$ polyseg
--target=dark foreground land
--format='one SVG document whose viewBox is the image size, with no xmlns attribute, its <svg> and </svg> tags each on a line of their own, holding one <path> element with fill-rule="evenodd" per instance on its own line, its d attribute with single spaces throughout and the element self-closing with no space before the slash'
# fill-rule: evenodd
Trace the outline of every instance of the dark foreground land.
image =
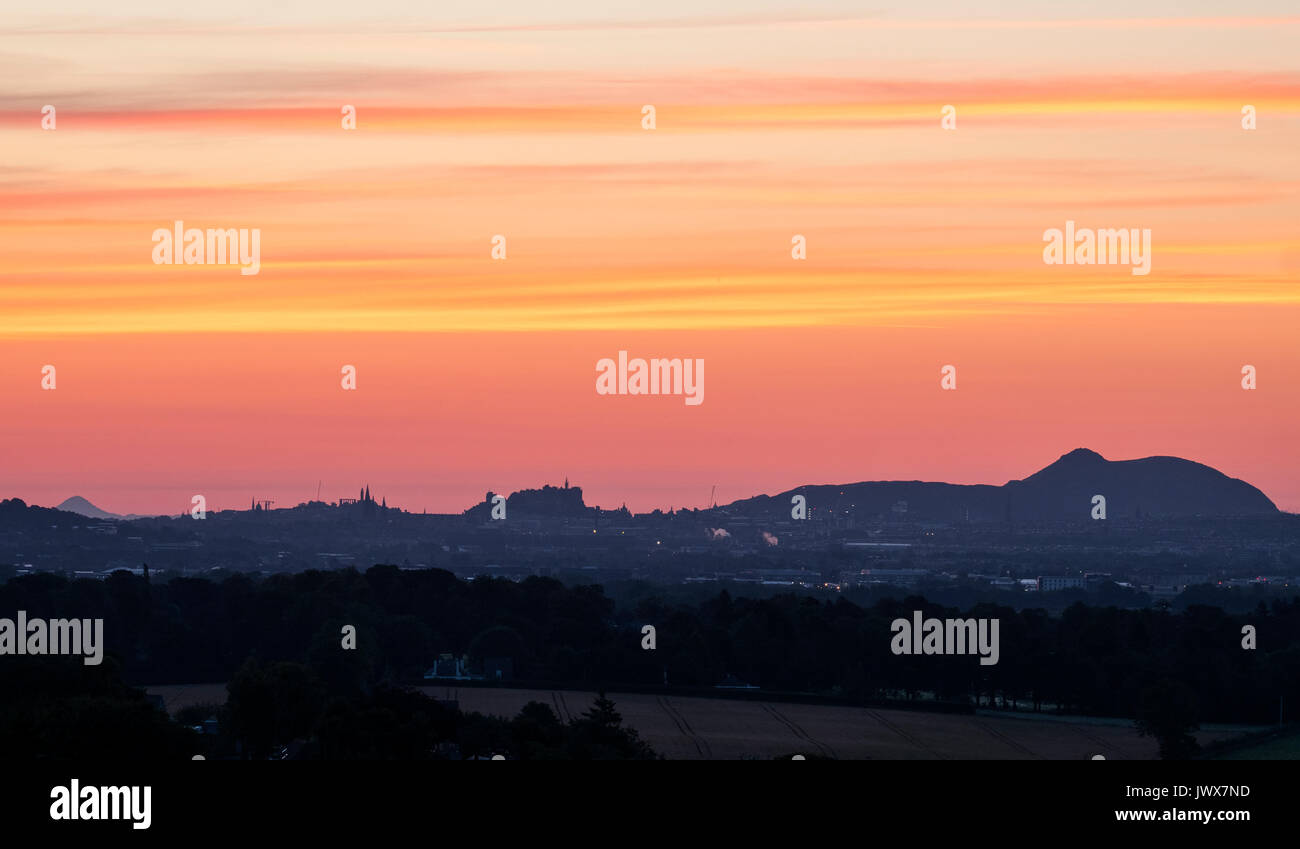
<svg viewBox="0 0 1300 849">
<path fill-rule="evenodd" d="M 609 693 L 624 718 L 656 752 L 670 759 L 768 759 L 797 752 L 845 759 L 942 760 L 1088 759 L 1099 753 L 1109 760 L 1157 759 L 1159 748 L 1153 739 L 1139 736 L 1131 722 L 1075 717 L 1012 717 L 982 712 L 970 715 L 917 711 L 629 693 Z M 505 688 L 428 686 L 418 688 L 432 698 L 457 701 L 461 710 L 510 718 L 532 701 L 547 703 L 564 722 L 578 715 L 590 705 L 597 694 L 591 692 Z M 188 706 L 224 702 L 227 692 L 224 684 L 150 686 L 148 693 L 161 696 L 173 715 Z M 1232 739 L 1250 728 L 1212 725 L 1194 735 L 1202 746 Z"/>
</svg>

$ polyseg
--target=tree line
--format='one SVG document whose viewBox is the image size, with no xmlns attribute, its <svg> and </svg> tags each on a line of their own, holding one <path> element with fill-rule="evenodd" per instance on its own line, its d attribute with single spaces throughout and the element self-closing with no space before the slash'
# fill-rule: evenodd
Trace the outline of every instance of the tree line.
<svg viewBox="0 0 1300 849">
<path fill-rule="evenodd" d="M 642 687 L 709 687 L 730 677 L 769 691 L 814 694 L 847 700 L 934 699 L 975 705 L 1135 718 L 1157 684 L 1180 694 L 1195 722 L 1276 722 L 1279 700 L 1300 706 L 1300 599 L 1276 599 L 1240 615 L 1207 605 L 1192 605 L 1182 612 L 1073 604 L 1059 615 L 983 602 L 961 611 L 902 593 L 883 594 L 870 605 L 787 594 L 763 598 L 735 597 L 725 590 L 693 604 L 645 592 L 619 605 L 597 585 L 567 585 L 551 578 L 461 580 L 442 570 L 408 570 L 382 565 L 365 570 L 312 571 L 259 578 L 236 573 L 219 579 L 178 577 L 162 582 L 120 571 L 103 580 L 70 580 L 51 574 L 20 576 L 0 586 L 0 615 L 104 618 L 106 649 L 126 681 L 136 685 L 229 682 L 247 661 L 301 663 L 332 693 L 362 696 L 380 687 L 416 683 L 441 653 L 511 660 L 517 681 L 588 689 Z M 895 655 L 890 651 L 891 622 L 917 610 L 936 618 L 997 618 L 1000 623 L 999 663 L 982 667 L 974 656 Z M 341 649 L 343 626 L 356 628 L 356 650 Z M 641 648 L 644 625 L 656 627 L 656 649 Z M 1243 648 L 1242 628 L 1254 626 L 1258 648 Z"/>
</svg>

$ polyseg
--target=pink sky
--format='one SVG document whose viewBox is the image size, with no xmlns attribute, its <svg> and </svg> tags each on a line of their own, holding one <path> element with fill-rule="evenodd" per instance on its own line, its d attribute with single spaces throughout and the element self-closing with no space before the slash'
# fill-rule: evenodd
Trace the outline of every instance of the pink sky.
<svg viewBox="0 0 1300 849">
<path fill-rule="evenodd" d="M 70 2 L 11 20 L 0 34 L 0 394 L 8 438 L 0 442 L 0 495 L 51 505 L 77 493 L 114 512 L 182 512 L 200 492 L 216 510 L 270 497 L 280 505 L 351 495 L 363 484 L 404 508 L 457 511 L 494 492 L 570 479 L 603 507 L 703 506 L 715 484 L 720 502 L 808 483 L 910 478 L 998 484 L 1028 475 L 1077 446 L 1117 460 L 1163 453 L 1201 461 L 1258 486 L 1283 509 L 1300 510 L 1300 453 L 1297 449 L 1300 171 L 1300 20 L 1286 4 L 1258 0 L 1217 16 L 1208 4 L 1095 4 L 1071 16 L 1016 2 L 978 13 L 948 1 L 880 7 L 671 2 L 651 13 L 634 3 L 504 4 L 491 19 L 399 3 L 321 4 L 309 20 L 241 1 L 212 12 L 137 1 L 105 10 Z M 633 356 L 706 358 L 706 403 L 694 408 L 673 397 L 601 397 L 594 392 L 595 362 L 625 349 Z M 179 219 L 191 227 L 259 228 L 262 269 L 153 265 L 151 233 Z M 1127 266 L 1044 265 L 1043 233 L 1071 221 L 1081 227 L 1150 229 L 1152 273 L 1135 277 Z M 938 388 L 943 364 L 959 367 L 958 391 Z M 342 365 L 358 366 L 358 390 L 339 387 Z M 1258 368 L 1258 390 L 1240 388 L 1244 364 Z M 40 389 L 43 365 L 57 366 L 57 390 Z M 506 235 L 508 259 L 492 260 L 490 239 Z M 341 128 L 342 105 L 357 107 L 357 130 Z M 57 129 L 40 128 L 44 105 L 57 107 Z M 792 236 L 806 237 L 807 260 L 791 258 Z M 956 107 L 957 129 L 941 128 L 943 106 Z M 657 128 L 642 128 L 645 104 L 656 106 Z M 1257 129 L 1242 128 L 1244 105 L 1255 107 Z"/>
</svg>

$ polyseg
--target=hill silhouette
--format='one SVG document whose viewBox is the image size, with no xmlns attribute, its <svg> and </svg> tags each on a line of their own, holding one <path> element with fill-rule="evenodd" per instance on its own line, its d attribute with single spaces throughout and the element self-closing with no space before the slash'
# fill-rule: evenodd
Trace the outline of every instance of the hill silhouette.
<svg viewBox="0 0 1300 849">
<path fill-rule="evenodd" d="M 101 509 L 86 499 L 80 496 L 73 496 L 62 502 L 53 509 L 74 513 L 91 518 L 104 519 L 119 519 L 124 517 Z"/>
<path fill-rule="evenodd" d="M 1199 463 L 1175 457 L 1159 456 L 1113 462 L 1091 450 L 1080 447 L 1026 478 L 1001 485 L 968 485 L 915 481 L 883 481 L 803 486 L 772 496 L 761 496 L 737 501 L 721 509 L 740 515 L 770 516 L 777 510 L 789 511 L 792 495 L 803 494 L 812 510 L 861 515 L 896 514 L 912 518 L 950 521 L 1049 520 L 1090 519 L 1093 495 L 1105 496 L 1108 518 L 1266 515 L 1280 512 L 1258 488 Z"/>
</svg>

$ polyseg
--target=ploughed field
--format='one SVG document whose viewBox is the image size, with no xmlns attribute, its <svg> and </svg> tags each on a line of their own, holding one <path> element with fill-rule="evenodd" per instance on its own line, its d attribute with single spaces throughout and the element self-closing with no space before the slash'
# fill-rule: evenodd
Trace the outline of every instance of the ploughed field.
<svg viewBox="0 0 1300 849">
<path fill-rule="evenodd" d="M 631 725 L 659 753 L 671 759 L 716 759 L 767 758 L 798 753 L 850 759 L 1087 759 L 1099 754 L 1108 759 L 1156 759 L 1156 741 L 1139 736 L 1130 723 L 1106 720 L 944 714 L 915 711 L 610 692 L 625 726 Z M 457 700 L 461 710 L 513 718 L 528 701 L 545 702 L 566 722 L 589 709 L 596 694 L 585 692 L 429 685 L 417 688 L 433 698 Z M 148 692 L 161 695 L 172 714 L 188 704 L 225 702 L 225 685 L 148 686 Z M 1202 745 L 1238 735 L 1237 730 L 1203 730 L 1195 735 Z"/>
</svg>

